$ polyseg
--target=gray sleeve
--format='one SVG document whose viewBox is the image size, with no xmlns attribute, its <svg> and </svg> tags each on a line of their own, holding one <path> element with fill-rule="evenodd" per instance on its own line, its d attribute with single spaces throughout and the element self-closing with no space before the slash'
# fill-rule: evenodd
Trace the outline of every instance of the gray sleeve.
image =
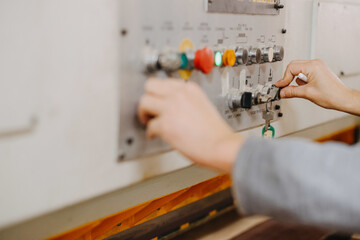
<svg viewBox="0 0 360 240">
<path fill-rule="evenodd" d="M 331 229 L 355 232 L 360 232 L 360 148 L 334 143 L 319 144 L 302 140 L 268 140 L 249 138 L 239 152 L 233 171 L 233 193 L 239 208 L 244 214 L 260 214 L 270 216 L 280 220 L 314 225 Z"/>
</svg>

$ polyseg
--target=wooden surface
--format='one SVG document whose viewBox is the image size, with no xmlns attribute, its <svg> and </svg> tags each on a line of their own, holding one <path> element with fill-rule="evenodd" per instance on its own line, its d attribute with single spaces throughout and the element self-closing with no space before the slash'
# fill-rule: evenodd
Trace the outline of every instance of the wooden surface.
<svg viewBox="0 0 360 240">
<path fill-rule="evenodd" d="M 201 199 L 225 189 L 231 187 L 231 178 L 227 175 L 222 175 L 196 185 L 145 203 L 139 205 L 129 209 L 90 223 L 54 237 L 48 238 L 52 240 L 72 240 L 78 239 L 82 240 L 99 239 L 103 239 L 107 237 L 120 232 L 154 218 L 193 202 Z"/>
<path fill-rule="evenodd" d="M 227 188 L 231 186 L 231 178 L 227 175 L 222 175 L 201 183 L 151 201 L 146 202 L 126 210 L 98 220 L 92 222 L 53 237 L 49 238 L 49 240 L 97 240 L 105 238 L 152 219 L 188 204 L 196 201 Z M 357 137 L 358 128 L 354 126 L 315 140 L 319 142 L 335 141 L 353 145 L 357 140 L 358 136 Z M 264 221 L 264 218 L 260 218 L 249 222 L 252 223 L 258 223 Z M 273 226 L 273 222 L 269 222 L 266 229 L 264 231 L 269 227 Z M 254 224 L 249 224 L 248 228 L 253 225 Z"/>
<path fill-rule="evenodd" d="M 230 240 L 264 240 L 262 239 L 271 240 L 322 240 L 332 233 L 330 232 L 307 226 L 292 225 L 284 224 L 278 222 L 274 220 L 269 220 L 264 222 L 237 236 Z"/>
</svg>

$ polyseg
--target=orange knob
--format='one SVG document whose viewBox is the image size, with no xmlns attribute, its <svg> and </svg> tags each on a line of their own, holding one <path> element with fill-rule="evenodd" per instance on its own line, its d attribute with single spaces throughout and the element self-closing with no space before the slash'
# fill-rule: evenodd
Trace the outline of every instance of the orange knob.
<svg viewBox="0 0 360 240">
<path fill-rule="evenodd" d="M 194 67 L 199 70 L 203 72 L 205 74 L 209 74 L 212 70 L 214 66 L 214 54 L 212 50 L 208 47 L 206 47 L 202 49 L 196 51 L 194 61 Z"/>
<path fill-rule="evenodd" d="M 234 66 L 236 61 L 236 57 L 235 52 L 234 50 L 226 50 L 223 55 L 223 62 L 224 66 Z"/>
</svg>

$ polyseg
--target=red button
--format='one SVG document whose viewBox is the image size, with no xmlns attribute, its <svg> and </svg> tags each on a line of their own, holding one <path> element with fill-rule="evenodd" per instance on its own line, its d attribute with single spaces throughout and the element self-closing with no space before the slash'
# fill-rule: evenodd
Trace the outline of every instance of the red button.
<svg viewBox="0 0 360 240">
<path fill-rule="evenodd" d="M 194 61 L 194 67 L 199 70 L 203 72 L 205 74 L 209 74 L 212 70 L 214 66 L 214 54 L 210 47 L 206 47 L 204 48 L 196 51 Z"/>
</svg>

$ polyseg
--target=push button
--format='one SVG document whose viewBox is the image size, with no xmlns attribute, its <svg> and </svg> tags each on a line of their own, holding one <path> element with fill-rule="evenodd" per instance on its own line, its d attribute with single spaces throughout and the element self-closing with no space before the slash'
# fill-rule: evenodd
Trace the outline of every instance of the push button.
<svg viewBox="0 0 360 240">
<path fill-rule="evenodd" d="M 234 66 L 236 61 L 236 57 L 235 52 L 234 50 L 226 50 L 223 55 L 223 62 L 224 66 Z"/>
<path fill-rule="evenodd" d="M 212 50 L 208 47 L 206 47 L 202 49 L 196 51 L 194 61 L 194 67 L 198 70 L 202 71 L 205 74 L 209 74 L 212 70 L 214 66 L 214 54 Z"/>
</svg>

